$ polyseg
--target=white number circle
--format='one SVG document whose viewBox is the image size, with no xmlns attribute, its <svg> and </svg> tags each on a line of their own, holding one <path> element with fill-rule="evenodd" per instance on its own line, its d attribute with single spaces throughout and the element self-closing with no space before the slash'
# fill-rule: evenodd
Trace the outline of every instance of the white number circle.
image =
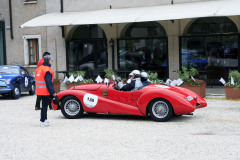
<svg viewBox="0 0 240 160">
<path fill-rule="evenodd" d="M 85 94 L 83 100 L 84 103 L 87 107 L 92 108 L 96 106 L 98 102 L 98 97 L 96 95 L 90 94 Z"/>
<path fill-rule="evenodd" d="M 28 85 L 28 79 L 29 78 L 25 77 L 25 87 L 29 86 Z"/>
</svg>

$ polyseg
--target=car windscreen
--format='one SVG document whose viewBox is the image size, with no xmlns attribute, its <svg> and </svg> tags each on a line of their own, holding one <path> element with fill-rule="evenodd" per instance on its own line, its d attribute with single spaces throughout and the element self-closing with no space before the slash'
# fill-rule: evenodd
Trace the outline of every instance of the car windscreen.
<svg viewBox="0 0 240 160">
<path fill-rule="evenodd" d="M 3 66 L 5 67 L 0 67 L 0 74 L 19 74 L 19 68 L 15 67 Z"/>
</svg>

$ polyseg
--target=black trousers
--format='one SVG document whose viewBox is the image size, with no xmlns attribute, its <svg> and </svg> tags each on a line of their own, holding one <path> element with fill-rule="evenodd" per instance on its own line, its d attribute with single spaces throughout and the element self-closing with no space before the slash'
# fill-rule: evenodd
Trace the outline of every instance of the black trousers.
<svg viewBox="0 0 240 160">
<path fill-rule="evenodd" d="M 40 97 L 42 96 L 37 95 L 37 97 L 35 107 L 40 108 L 40 103 L 42 98 Z M 49 97 L 49 108 L 52 109 L 51 100 Z"/>
<path fill-rule="evenodd" d="M 47 120 L 47 110 L 49 103 L 50 96 L 40 96 L 42 100 L 42 101 L 41 116 L 40 121 L 43 122 L 46 120 Z"/>
</svg>

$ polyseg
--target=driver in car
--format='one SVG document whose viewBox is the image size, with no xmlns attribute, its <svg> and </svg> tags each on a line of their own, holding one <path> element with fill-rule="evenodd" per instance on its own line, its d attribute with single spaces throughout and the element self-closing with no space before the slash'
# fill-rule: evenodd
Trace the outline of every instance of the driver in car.
<svg viewBox="0 0 240 160">
<path fill-rule="evenodd" d="M 140 71 L 138 70 L 134 70 L 130 73 L 132 73 L 131 78 L 132 79 L 131 82 L 125 85 L 121 84 L 123 83 L 121 82 L 120 81 L 118 85 L 121 91 L 135 91 L 142 87 L 143 85 L 140 78 Z"/>
</svg>

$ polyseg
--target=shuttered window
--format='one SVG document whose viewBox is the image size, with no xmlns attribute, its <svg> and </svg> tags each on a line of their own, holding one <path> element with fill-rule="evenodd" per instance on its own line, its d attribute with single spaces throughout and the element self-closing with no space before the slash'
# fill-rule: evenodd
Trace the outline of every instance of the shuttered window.
<svg viewBox="0 0 240 160">
<path fill-rule="evenodd" d="M 29 65 L 36 65 L 38 61 L 38 53 L 39 55 L 38 50 L 38 39 L 28 39 L 28 44 L 29 60 Z"/>
</svg>

